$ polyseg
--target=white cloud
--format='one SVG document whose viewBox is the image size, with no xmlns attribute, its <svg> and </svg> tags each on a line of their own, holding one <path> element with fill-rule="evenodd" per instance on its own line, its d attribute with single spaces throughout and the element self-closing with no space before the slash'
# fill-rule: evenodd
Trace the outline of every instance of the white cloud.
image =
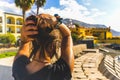
<svg viewBox="0 0 120 80">
<path fill-rule="evenodd" d="M 93 19 L 95 18 L 105 14 L 105 13 L 96 8 L 92 9 L 88 9 L 88 8 L 84 6 L 79 4 L 76 0 L 60 0 L 60 4 L 62 8 L 58 8 L 52 7 L 48 9 L 40 9 L 40 12 L 43 13 L 43 12 L 48 13 L 53 15 L 53 14 L 57 13 L 64 18 L 70 18 L 82 21 L 90 23 L 94 23 L 97 22 Z"/>
<path fill-rule="evenodd" d="M 88 6 L 91 5 L 91 0 L 82 0 L 84 4 L 84 5 Z"/>
<path fill-rule="evenodd" d="M 96 18 L 100 18 L 99 17 L 106 14 L 107 13 L 103 12 L 96 8 L 91 8 L 93 9 L 87 8 L 88 7 L 82 5 L 77 2 L 77 0 L 60 0 L 60 4 L 61 8 L 58 8 L 52 7 L 48 9 L 46 9 L 40 8 L 40 11 L 38 12 L 43 13 L 48 13 L 53 15 L 57 13 L 62 17 L 65 18 L 70 18 L 82 21 L 89 23 L 93 23 L 97 22 Z M 0 3 L 2 3 L 0 6 L 0 11 L 4 11 L 9 12 L 7 11 L 17 14 L 21 14 L 21 12 L 20 8 L 17 8 L 14 3 L 8 3 L 8 2 L 4 0 L 0 0 Z M 90 3 L 91 0 L 84 0 L 84 2 L 89 3 Z M 27 14 L 34 14 L 30 11 L 27 11 Z M 36 9 L 32 9 L 32 11 L 36 12 Z"/>
<path fill-rule="evenodd" d="M 54 8 L 52 7 L 49 9 L 45 10 L 45 12 L 48 12 L 52 14 L 58 13 L 59 15 L 65 18 L 70 18 L 83 21 L 88 22 L 93 22 L 94 20 L 88 17 L 85 17 L 91 14 L 90 13 L 87 8 L 79 4 L 78 4 L 76 0 L 60 0 L 60 5 L 64 7 L 63 9 Z"/>
<path fill-rule="evenodd" d="M 81 5 L 76 1 L 78 0 L 60 0 L 60 4 L 62 8 L 58 8 L 52 7 L 48 9 L 46 9 L 40 8 L 40 13 L 48 13 L 53 15 L 57 13 L 64 18 L 70 18 L 86 22 L 90 23 L 94 23 L 94 21 L 95 23 L 94 18 L 99 16 L 104 14 L 102 13 L 97 9 L 94 9 L 88 10 L 88 8 L 84 7 L 86 6 Z M 21 14 L 21 12 L 20 8 L 17 8 L 14 3 L 8 3 L 7 1 L 1 0 L 0 3 L 2 3 L 0 6 L 0 11 L 12 12 L 13 13 L 17 14 Z M 27 14 L 32 14 L 32 12 L 30 11 L 28 11 Z M 36 12 L 36 9 L 32 9 L 32 11 Z M 88 2 L 91 0 L 86 0 L 86 2 Z"/>
<path fill-rule="evenodd" d="M 120 10 L 119 9 L 117 10 L 110 15 L 109 15 L 106 23 L 104 23 L 108 25 L 111 26 L 111 28 L 117 31 L 120 31 Z"/>
<path fill-rule="evenodd" d="M 7 3 L 9 2 L 6 2 L 10 0 L 4 1 L 6 0 L 1 0 L 0 3 L 3 3 L 1 4 L 0 5 L 0 11 L 6 12 L 10 12 L 11 14 L 11 12 L 17 14 L 21 14 L 21 10 L 20 9 L 16 7 L 14 3 Z"/>
<path fill-rule="evenodd" d="M 99 10 L 100 9 L 95 8 L 91 9 L 90 13 L 91 11 L 91 16 L 90 14 L 91 18 L 93 18 L 98 17 L 103 15 L 107 15 L 105 14 L 107 13 Z"/>
<path fill-rule="evenodd" d="M 67 7 L 68 8 L 76 10 L 76 9 L 79 10 L 87 10 L 87 8 L 79 4 L 78 4 L 76 0 L 60 0 L 60 5 L 63 6 Z"/>
</svg>

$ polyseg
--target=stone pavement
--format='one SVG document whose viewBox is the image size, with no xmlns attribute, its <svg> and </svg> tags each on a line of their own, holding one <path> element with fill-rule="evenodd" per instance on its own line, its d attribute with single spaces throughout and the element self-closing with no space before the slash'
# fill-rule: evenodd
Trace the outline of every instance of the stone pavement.
<svg viewBox="0 0 120 80">
<path fill-rule="evenodd" d="M 111 80 L 120 80 L 120 65 L 119 61 L 118 63 L 117 60 L 115 60 L 112 56 L 108 55 L 106 55 L 103 63 L 105 64 L 100 65 L 100 69 L 103 74 L 108 78 Z"/>
<path fill-rule="evenodd" d="M 108 79 L 104 76 L 98 71 L 98 67 L 100 63 L 101 59 L 102 61 L 103 55 L 100 53 L 88 53 L 84 55 L 82 55 L 82 56 L 75 59 L 75 66 L 73 75 L 73 79 L 71 80 L 110 80 Z M 13 80 L 12 76 L 11 65 L 12 67 L 13 57 L 8 57 L 10 58 L 6 58 L 0 59 L 0 80 Z"/>
<path fill-rule="evenodd" d="M 105 77 L 106 76 L 101 75 L 103 74 L 99 72 L 101 71 L 98 70 L 98 67 L 100 63 L 103 58 L 103 55 L 100 53 L 88 53 L 84 55 L 83 55 L 80 57 L 76 59 L 75 60 L 75 64 L 74 68 L 75 66 L 73 74 L 73 79 L 71 80 L 110 80 Z"/>
<path fill-rule="evenodd" d="M 11 67 L 13 62 L 14 57 L 8 57 L 10 58 L 6 58 L 0 59 L 0 80 L 14 80 L 12 76 L 12 71 Z"/>
</svg>

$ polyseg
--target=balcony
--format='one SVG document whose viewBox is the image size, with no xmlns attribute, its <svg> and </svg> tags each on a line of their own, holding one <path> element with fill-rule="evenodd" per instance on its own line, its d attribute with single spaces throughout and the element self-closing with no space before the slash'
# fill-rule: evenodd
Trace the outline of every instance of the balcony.
<svg viewBox="0 0 120 80">
<path fill-rule="evenodd" d="M 2 27 L 0 25 L 0 33 L 2 33 Z"/>
<path fill-rule="evenodd" d="M 17 18 L 19 19 L 16 19 L 16 25 L 22 25 L 23 24 L 23 20 L 21 18 Z"/>
<path fill-rule="evenodd" d="M 15 23 L 18 25 L 22 25 L 22 22 L 18 21 Z"/>
<path fill-rule="evenodd" d="M 11 17 L 7 18 L 7 24 L 15 24 L 15 19 Z"/>
<path fill-rule="evenodd" d="M 20 30 L 20 28 L 16 28 L 17 33 L 20 33 L 21 28 Z"/>
<path fill-rule="evenodd" d="M 15 30 L 13 28 L 9 27 L 7 29 L 8 34 L 9 33 L 15 33 Z"/>
</svg>

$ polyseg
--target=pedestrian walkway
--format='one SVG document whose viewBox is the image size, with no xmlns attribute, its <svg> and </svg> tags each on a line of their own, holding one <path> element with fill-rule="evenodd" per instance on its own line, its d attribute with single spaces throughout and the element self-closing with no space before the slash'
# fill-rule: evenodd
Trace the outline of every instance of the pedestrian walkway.
<svg viewBox="0 0 120 80">
<path fill-rule="evenodd" d="M 88 53 L 84 55 L 76 59 L 75 58 L 75 63 L 73 75 L 73 79 L 71 80 L 110 80 L 108 79 L 104 76 L 103 76 L 101 72 L 100 74 L 100 70 L 99 72 L 98 67 L 103 57 L 104 56 L 100 53 Z"/>
<path fill-rule="evenodd" d="M 106 55 L 104 60 L 104 64 L 102 65 L 100 65 L 101 72 L 107 77 L 111 80 L 120 80 L 120 63 L 115 60 L 112 56 L 108 55 Z M 110 75 L 111 75 L 111 76 L 110 77 Z"/>
<path fill-rule="evenodd" d="M 14 57 L 8 57 L 10 58 L 6 58 L 0 59 L 0 80 L 14 80 L 12 76 L 12 67 L 11 69 Z"/>
<path fill-rule="evenodd" d="M 103 55 L 100 53 L 88 53 L 86 54 L 85 54 L 75 59 L 75 62 L 74 71 L 72 75 L 73 75 L 73 79 L 71 80 L 111 80 L 109 79 L 108 79 L 104 76 L 103 75 L 98 69 L 100 63 L 103 58 Z M 13 58 L 15 57 L 8 57 L 10 58 L 6 58 L 0 59 L 0 80 L 14 80 L 12 76 L 12 71 L 11 66 L 12 68 Z"/>
</svg>

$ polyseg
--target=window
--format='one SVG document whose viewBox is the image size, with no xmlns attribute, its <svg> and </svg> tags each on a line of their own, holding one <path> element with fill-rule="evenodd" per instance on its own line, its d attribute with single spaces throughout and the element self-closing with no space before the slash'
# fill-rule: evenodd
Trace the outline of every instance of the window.
<svg viewBox="0 0 120 80">
<path fill-rule="evenodd" d="M 2 32 L 2 26 L 0 26 L 0 32 Z"/>
<path fill-rule="evenodd" d="M 2 23 L 2 17 L 0 17 L 0 23 Z"/>
<path fill-rule="evenodd" d="M 21 24 L 20 20 L 17 20 L 16 23 L 17 25 L 21 25 Z"/>
<path fill-rule="evenodd" d="M 11 32 L 11 28 L 8 27 L 7 30 L 7 32 Z"/>
<path fill-rule="evenodd" d="M 8 18 L 7 21 L 8 24 L 11 24 L 11 19 Z"/>
<path fill-rule="evenodd" d="M 20 33 L 20 28 L 15 29 L 17 30 L 17 33 Z"/>
</svg>

